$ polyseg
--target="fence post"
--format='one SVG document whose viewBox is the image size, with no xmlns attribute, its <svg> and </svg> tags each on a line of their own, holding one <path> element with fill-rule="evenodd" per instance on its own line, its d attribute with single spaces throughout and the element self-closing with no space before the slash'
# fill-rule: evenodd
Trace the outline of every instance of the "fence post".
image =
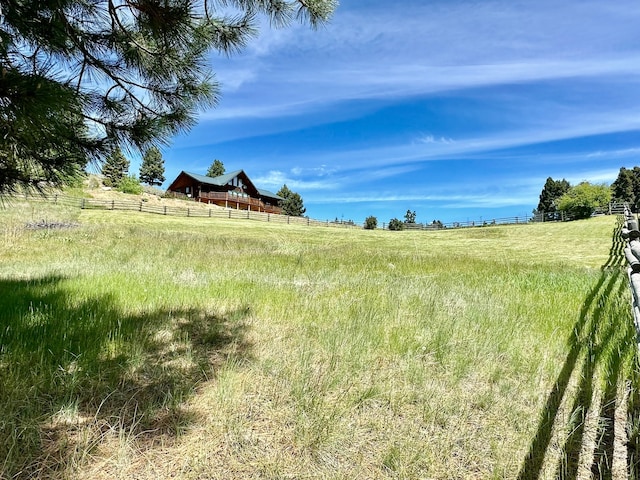
<svg viewBox="0 0 640 480">
<path fill-rule="evenodd" d="M 85 200 L 83 197 L 81 204 L 81 209 L 84 209 L 85 207 Z"/>
<path fill-rule="evenodd" d="M 287 224 L 291 223 L 290 222 L 290 218 L 288 214 L 287 216 Z"/>
<path fill-rule="evenodd" d="M 210 207 L 209 212 L 209 217 L 211 217 L 212 216 L 212 212 Z"/>
<path fill-rule="evenodd" d="M 166 217 L 167 213 L 167 207 L 165 204 L 164 209 L 164 214 Z"/>
<path fill-rule="evenodd" d="M 187 217 L 190 217 L 190 210 L 191 209 L 187 208 Z"/>
<path fill-rule="evenodd" d="M 268 213 L 267 216 L 267 222 L 270 222 L 270 213 Z"/>
<path fill-rule="evenodd" d="M 229 209 L 228 212 L 228 218 L 231 219 L 231 209 Z"/>
<path fill-rule="evenodd" d="M 142 207 L 143 203 L 141 200 L 139 207 L 139 211 L 142 212 Z"/>
</svg>

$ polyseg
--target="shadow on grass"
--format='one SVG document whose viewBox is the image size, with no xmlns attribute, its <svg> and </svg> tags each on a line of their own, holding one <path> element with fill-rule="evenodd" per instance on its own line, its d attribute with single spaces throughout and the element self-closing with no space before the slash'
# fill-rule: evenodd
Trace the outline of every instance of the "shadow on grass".
<svg viewBox="0 0 640 480">
<path fill-rule="evenodd" d="M 561 403 L 566 393 L 572 376 L 577 375 L 577 386 L 566 425 L 557 426 L 567 433 L 564 444 L 560 445 L 560 458 L 555 470 L 555 479 L 573 479 L 577 477 L 585 430 L 585 421 L 592 406 L 597 368 L 604 373 L 604 387 L 601 393 L 591 471 L 593 478 L 612 479 L 612 467 L 615 433 L 615 417 L 620 381 L 631 381 L 623 377 L 625 359 L 635 358 L 635 334 L 630 314 L 629 290 L 627 277 L 624 271 L 623 240 L 620 234 L 620 221 L 613 233 L 613 242 L 608 259 L 596 284 L 585 299 L 578 318 L 568 340 L 568 353 L 560 372 L 548 396 L 537 431 L 518 476 L 519 480 L 531 480 L 540 478 Z M 580 371 L 575 370 L 582 357 L 582 366 Z"/>
<path fill-rule="evenodd" d="M 215 374 L 216 368 L 227 360 L 246 358 L 250 352 L 244 334 L 249 308 L 242 308 L 218 318 L 198 310 L 157 310 L 134 316 L 125 314 L 111 296 L 105 295 L 78 300 L 78 293 L 70 291 L 64 278 L 52 276 L 30 281 L 0 280 L 0 436 L 0 478 L 59 478 L 63 470 L 76 462 L 108 435 L 125 435 L 150 445 L 160 441 L 165 444 L 198 420 L 197 415 L 183 408 L 184 401 L 192 395 L 200 382 Z"/>
</svg>

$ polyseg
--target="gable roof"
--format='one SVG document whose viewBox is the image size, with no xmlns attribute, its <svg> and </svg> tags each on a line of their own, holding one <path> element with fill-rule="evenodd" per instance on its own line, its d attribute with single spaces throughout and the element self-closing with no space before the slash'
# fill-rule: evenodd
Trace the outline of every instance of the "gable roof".
<svg viewBox="0 0 640 480">
<path fill-rule="evenodd" d="M 184 171 L 182 173 L 193 178 L 194 179 L 203 184 L 221 186 L 226 185 L 230 181 L 241 173 L 244 173 L 243 170 L 238 170 L 233 172 L 225 174 L 215 177 L 210 177 L 203 175 L 193 173 Z"/>
<path fill-rule="evenodd" d="M 278 200 L 283 200 L 285 199 L 268 190 L 257 188 L 242 169 L 241 169 L 215 177 L 210 177 L 185 171 L 180 173 L 192 178 L 202 184 L 218 186 L 223 186 L 229 183 L 234 178 L 241 174 L 243 174 L 246 178 L 261 196 L 267 197 Z"/>
</svg>

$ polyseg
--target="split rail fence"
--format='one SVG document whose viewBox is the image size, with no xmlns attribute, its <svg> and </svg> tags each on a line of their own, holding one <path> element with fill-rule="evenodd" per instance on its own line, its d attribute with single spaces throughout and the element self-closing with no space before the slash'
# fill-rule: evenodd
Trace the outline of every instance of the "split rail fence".
<svg viewBox="0 0 640 480">
<path fill-rule="evenodd" d="M 627 241 L 624 250 L 624 254 L 627 261 L 627 271 L 631 293 L 632 310 L 636 332 L 636 344 L 640 350 L 640 232 L 638 219 L 634 216 L 628 208 L 625 208 L 624 217 L 624 223 L 621 232 L 622 237 Z"/>
</svg>

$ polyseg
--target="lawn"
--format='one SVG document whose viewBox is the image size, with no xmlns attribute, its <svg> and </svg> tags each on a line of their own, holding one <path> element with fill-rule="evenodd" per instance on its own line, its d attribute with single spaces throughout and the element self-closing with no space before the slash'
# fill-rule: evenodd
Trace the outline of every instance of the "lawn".
<svg viewBox="0 0 640 480">
<path fill-rule="evenodd" d="M 271 224 L 241 220 L 166 217 L 133 212 L 89 211 L 15 201 L 0 210 L 0 409 L 0 478 L 225 478 L 411 479 L 416 478 L 587 478 L 589 471 L 624 479 L 635 454 L 635 416 L 635 339 L 618 220 L 612 216 L 573 222 L 481 227 L 433 232 L 344 229 Z M 54 224 L 60 228 L 37 228 L 37 223 Z"/>
</svg>

